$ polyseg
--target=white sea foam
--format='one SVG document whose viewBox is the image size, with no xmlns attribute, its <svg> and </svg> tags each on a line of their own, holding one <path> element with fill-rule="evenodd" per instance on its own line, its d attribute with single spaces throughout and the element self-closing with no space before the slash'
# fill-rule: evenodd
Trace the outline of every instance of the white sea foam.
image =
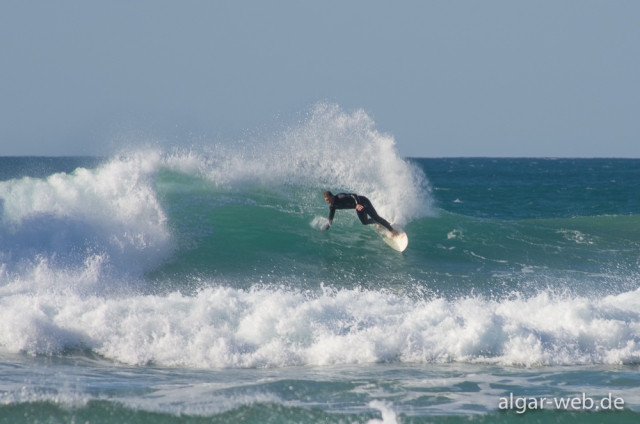
<svg viewBox="0 0 640 424">
<path fill-rule="evenodd" d="M 316 295 L 280 289 L 256 289 L 248 291 L 214 286 L 191 297 L 176 293 L 166 296 L 136 296 L 125 298 L 110 298 L 53 293 L 35 295 L 19 293 L 0 298 L 0 346 L 10 352 L 27 352 L 31 354 L 56 354 L 68 348 L 90 349 L 108 358 L 128 364 L 154 364 L 207 368 L 274 367 L 385 362 L 434 363 L 463 362 L 529 366 L 595 364 L 628 364 L 640 362 L 640 290 L 600 299 L 557 297 L 545 292 L 531 298 L 496 301 L 479 298 L 416 300 L 382 291 L 338 290 Z"/>
<path fill-rule="evenodd" d="M 156 152 L 146 152 L 125 157 L 117 157 L 93 170 L 79 168 L 71 173 L 56 173 L 44 179 L 25 178 L 0 182 L 1 219 L 0 224 L 0 261 L 4 267 L 0 276 L 10 280 L 9 274 L 30 275 L 52 267 L 53 262 L 58 264 L 58 269 L 74 268 L 88 270 L 95 269 L 95 264 L 87 264 L 87 260 L 95 262 L 97 256 L 102 264 L 109 262 L 119 269 L 133 272 L 155 267 L 173 251 L 171 237 L 166 223 L 167 219 L 157 199 L 153 178 L 162 156 Z M 38 278 L 30 276 L 31 283 Z"/>
<path fill-rule="evenodd" d="M 385 402 L 376 400 L 369 403 L 369 406 L 380 411 L 382 416 L 382 420 L 376 419 L 368 420 L 368 424 L 396 424 L 398 423 L 396 414 L 393 410 L 391 405 Z"/>
</svg>

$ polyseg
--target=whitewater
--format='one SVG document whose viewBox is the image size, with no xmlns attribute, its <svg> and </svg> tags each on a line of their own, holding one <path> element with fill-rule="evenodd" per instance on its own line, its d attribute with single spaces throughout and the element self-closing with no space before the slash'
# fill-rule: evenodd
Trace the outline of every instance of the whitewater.
<svg viewBox="0 0 640 424">
<path fill-rule="evenodd" d="M 202 422 L 437 422 L 517 420 L 516 411 L 499 411 L 499 398 L 507 393 L 566 396 L 582 393 L 600 397 L 612 392 L 625 399 L 625 409 L 615 415 L 616 422 L 636 422 L 640 408 L 640 327 L 638 159 L 428 159 L 400 157 L 393 136 L 378 131 L 373 120 L 363 110 L 349 111 L 324 103 L 315 106 L 300 122 L 276 133 L 227 142 L 200 143 L 189 148 L 132 147 L 105 158 L 0 158 L 0 418 L 0 422 Z M 368 196 L 382 217 L 403 225 L 411 240 L 405 253 L 393 252 L 370 227 L 362 226 L 353 211 L 338 211 L 330 232 L 317 231 L 329 211 L 321 196 L 324 190 L 354 192 Z M 598 423 L 603 413 L 555 411 L 527 412 L 527 417 Z"/>
</svg>

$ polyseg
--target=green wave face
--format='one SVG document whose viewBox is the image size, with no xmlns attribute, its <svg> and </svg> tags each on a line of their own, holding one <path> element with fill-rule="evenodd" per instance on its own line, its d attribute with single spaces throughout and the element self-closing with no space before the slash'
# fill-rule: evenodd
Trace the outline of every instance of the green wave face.
<svg viewBox="0 0 640 424">
<path fill-rule="evenodd" d="M 506 188 L 492 174 L 483 182 L 494 191 L 509 191 L 492 204 L 494 209 L 480 214 L 466 195 L 478 193 L 483 183 L 478 177 L 474 188 L 454 189 L 460 175 L 453 175 L 449 190 L 432 190 L 435 183 L 419 192 L 425 197 L 423 213 L 404 223 L 411 243 L 403 255 L 390 250 L 372 229 L 361 225 L 353 211 L 338 210 L 331 230 L 323 233 L 312 228 L 314 219 L 328 216 L 328 207 L 322 198 L 323 186 L 309 182 L 266 185 L 261 182 L 245 181 L 234 187 L 222 187 L 209 180 L 167 171 L 158 175 L 157 190 L 179 248 L 170 262 L 149 273 L 150 278 L 172 285 L 185 284 L 193 288 L 212 281 L 246 288 L 256 284 L 281 284 L 305 289 L 328 285 L 339 287 L 387 288 L 397 290 L 419 287 L 426 292 L 438 291 L 448 296 L 459 296 L 471 292 L 497 295 L 510 293 L 514 290 L 531 291 L 550 287 L 584 294 L 593 291 L 613 293 L 634 288 L 640 242 L 639 215 L 564 216 L 533 205 L 513 216 L 499 206 L 508 199 L 519 198 L 525 203 L 520 186 L 511 186 L 511 179 L 504 177 Z M 436 161 L 418 161 L 423 175 L 429 175 L 432 167 L 450 168 L 448 160 Z M 579 194 L 572 199 L 565 193 L 566 210 L 575 209 L 583 201 Z M 443 178 L 449 173 L 436 169 L 440 179 L 437 184 L 446 185 Z M 544 171 L 539 178 L 542 185 L 551 178 Z M 565 167 L 570 165 L 553 162 L 547 166 Z M 507 160 L 499 160 L 497 165 L 504 167 Z M 448 202 L 451 198 L 464 200 Z M 439 197 L 445 191 L 448 197 Z"/>
</svg>

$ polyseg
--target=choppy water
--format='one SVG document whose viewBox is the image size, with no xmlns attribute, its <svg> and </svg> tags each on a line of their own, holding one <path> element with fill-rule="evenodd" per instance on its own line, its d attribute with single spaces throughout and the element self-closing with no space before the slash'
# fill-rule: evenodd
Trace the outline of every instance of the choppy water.
<svg viewBox="0 0 640 424">
<path fill-rule="evenodd" d="M 393 137 L 379 133 L 364 112 L 347 113 L 334 106 L 320 104 L 304 123 L 268 137 L 183 150 L 134 149 L 108 158 L 0 158 L 0 422 L 376 422 L 509 422 L 513 421 L 602 422 L 637 422 L 640 409 L 640 306 L 639 275 L 640 218 L 640 160 L 594 159 L 404 159 L 397 154 Z M 326 189 L 366 194 L 383 217 L 404 225 L 411 242 L 403 254 L 391 250 L 372 229 L 361 225 L 353 211 L 337 211 L 333 227 L 324 234 L 313 227 L 329 213 L 321 194 Z M 624 399 L 624 411 L 505 411 L 499 408 L 500 397 L 515 396 L 558 398 L 582 395 L 599 399 L 611 394 Z"/>
</svg>

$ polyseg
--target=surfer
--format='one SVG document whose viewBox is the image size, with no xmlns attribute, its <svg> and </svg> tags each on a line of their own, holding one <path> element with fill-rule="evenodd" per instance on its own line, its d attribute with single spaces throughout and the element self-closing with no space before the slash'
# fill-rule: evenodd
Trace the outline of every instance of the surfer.
<svg viewBox="0 0 640 424">
<path fill-rule="evenodd" d="M 357 215 L 363 225 L 377 223 L 383 226 L 392 233 L 393 237 L 399 233 L 383 218 L 378 215 L 375 209 L 370 201 L 367 197 L 353 193 L 339 193 L 334 195 L 329 191 L 324 191 L 324 200 L 329 204 L 330 212 L 328 219 L 328 224 L 322 231 L 327 231 L 332 224 L 336 209 L 356 209 Z"/>
</svg>

